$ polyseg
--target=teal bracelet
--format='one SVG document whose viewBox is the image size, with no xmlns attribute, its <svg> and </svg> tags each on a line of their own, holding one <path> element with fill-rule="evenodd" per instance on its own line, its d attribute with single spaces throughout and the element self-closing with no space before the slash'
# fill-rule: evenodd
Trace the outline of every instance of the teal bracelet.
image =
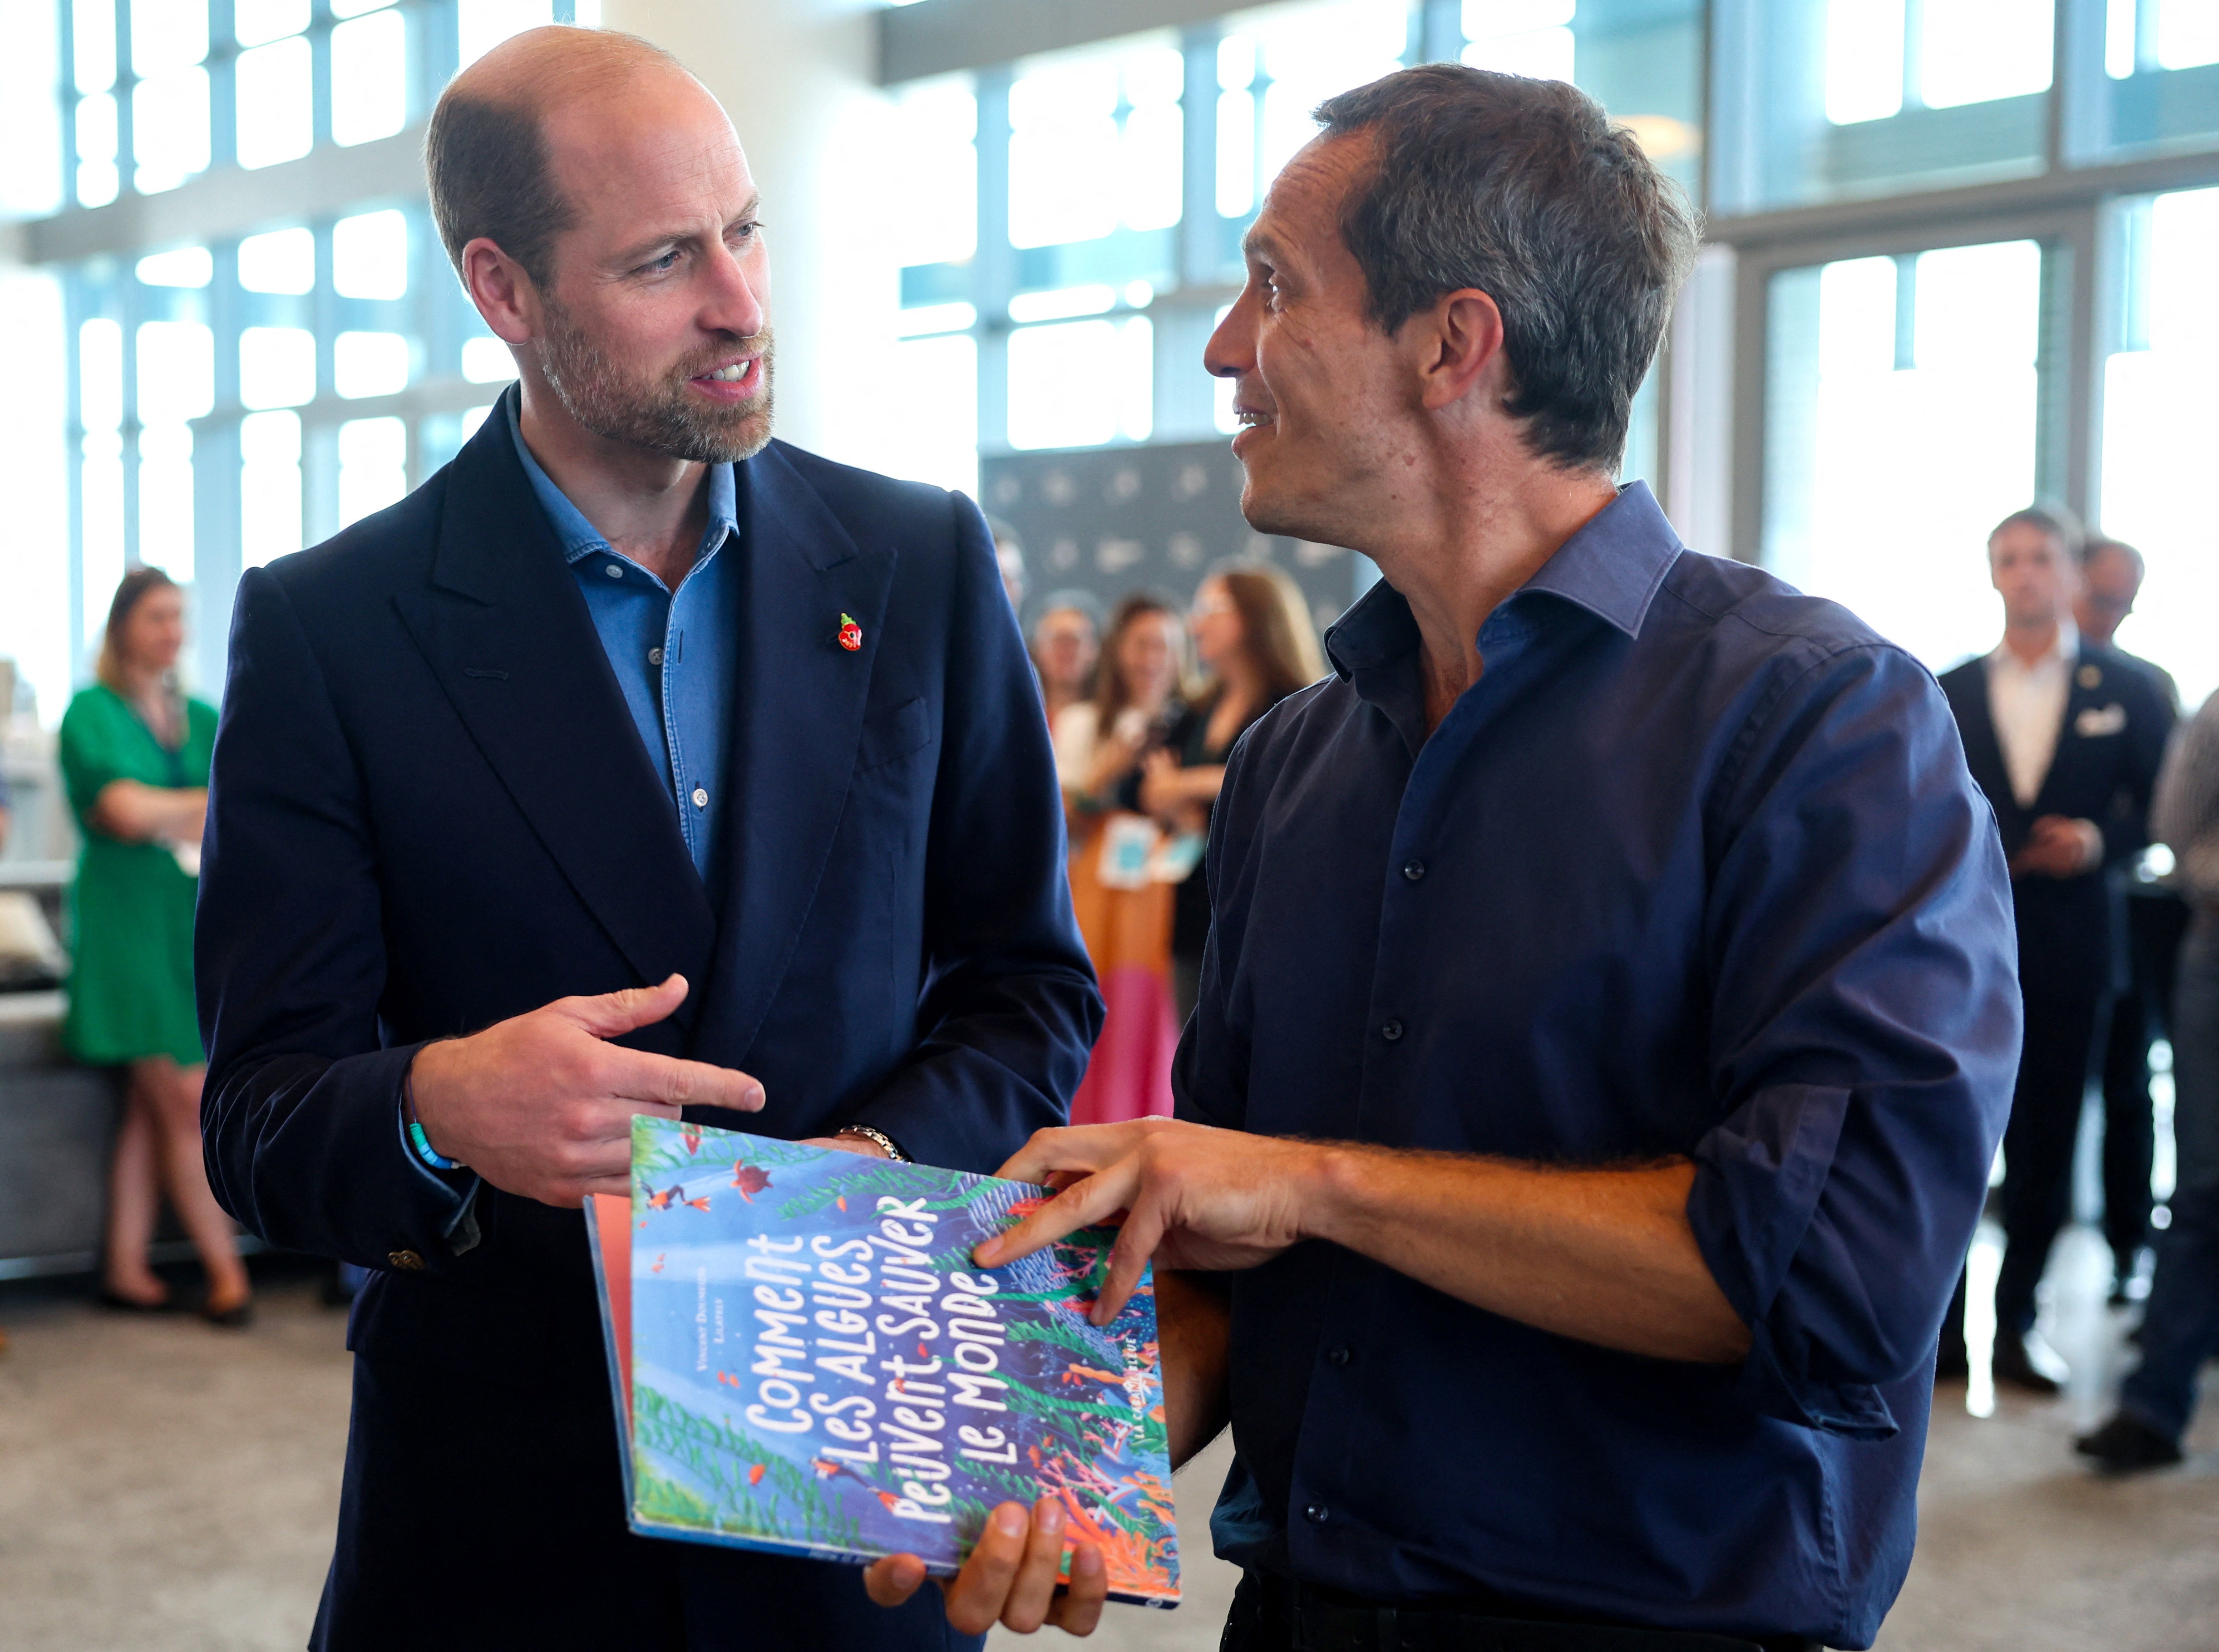
<svg viewBox="0 0 2219 1652">
<path fill-rule="evenodd" d="M 412 1117 L 407 1123 L 407 1134 L 411 1144 L 420 1158 L 433 1169 L 444 1171 L 461 1170 L 468 1168 L 462 1162 L 439 1154 L 431 1145 L 420 1123 Z"/>
</svg>

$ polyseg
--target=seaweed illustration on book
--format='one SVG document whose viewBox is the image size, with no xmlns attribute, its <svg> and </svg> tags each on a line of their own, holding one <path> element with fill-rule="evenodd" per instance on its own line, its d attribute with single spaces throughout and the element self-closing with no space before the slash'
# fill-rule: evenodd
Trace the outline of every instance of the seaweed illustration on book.
<svg viewBox="0 0 2219 1652">
<path fill-rule="evenodd" d="M 1178 1557 L 1152 1278 L 1108 1327 L 1085 1318 L 1114 1234 L 1091 1229 L 989 1274 L 968 1260 L 978 1242 L 1017 1221 L 1049 1195 L 1033 1186 L 641 1116 L 634 1120 L 632 1197 L 590 1217 L 635 1529 L 644 1533 L 860 1561 L 906 1550 L 942 1575 L 954 1572 L 998 1503 L 1054 1496 L 1066 1505 L 1070 1537 L 1102 1549 L 1113 1597 L 1166 1606 L 1178 1601 Z"/>
</svg>

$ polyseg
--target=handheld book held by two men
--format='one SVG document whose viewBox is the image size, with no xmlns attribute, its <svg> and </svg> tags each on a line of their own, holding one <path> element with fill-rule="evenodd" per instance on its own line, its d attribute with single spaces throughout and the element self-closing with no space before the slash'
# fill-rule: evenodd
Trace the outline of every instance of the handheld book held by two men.
<svg viewBox="0 0 2219 1652">
<path fill-rule="evenodd" d="M 631 1200 L 600 1196 L 587 1202 L 631 1529 L 641 1534 L 861 1562 L 912 1552 L 936 1575 L 954 1574 L 999 1503 L 1061 1500 L 1071 1539 L 1096 1543 L 1106 1562 L 1110 1599 L 1167 1607 L 1178 1601 L 1177 1543 L 1152 1275 L 1110 1326 L 1096 1328 L 1085 1316 L 1115 1234 L 1091 1229 L 988 1273 L 970 1263 L 973 1248 L 1052 1196 L 1041 1187 L 638 1115 L 632 1121 Z"/>
</svg>

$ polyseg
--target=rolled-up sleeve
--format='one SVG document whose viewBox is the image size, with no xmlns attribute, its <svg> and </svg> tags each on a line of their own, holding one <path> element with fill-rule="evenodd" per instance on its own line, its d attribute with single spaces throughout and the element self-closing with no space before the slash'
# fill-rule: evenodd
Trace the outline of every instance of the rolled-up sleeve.
<svg viewBox="0 0 2219 1652">
<path fill-rule="evenodd" d="M 1992 813 L 1967 775 L 1960 740 L 1937 685 L 1917 662 L 1884 645 L 1837 651 L 1800 669 L 1751 715 L 1739 762 L 1721 773 L 1708 812 L 1713 876 L 1706 928 L 1712 963 L 1713 1080 L 1723 1117 L 1699 1142 L 1687 1213 L 1702 1255 L 1752 1337 L 1738 1391 L 1761 1413 L 1854 1438 L 1884 1438 L 1897 1426 L 1877 1389 L 1927 1362 L 1979 1214 L 2009 1108 L 2022 1028 L 2009 882 Z"/>
</svg>

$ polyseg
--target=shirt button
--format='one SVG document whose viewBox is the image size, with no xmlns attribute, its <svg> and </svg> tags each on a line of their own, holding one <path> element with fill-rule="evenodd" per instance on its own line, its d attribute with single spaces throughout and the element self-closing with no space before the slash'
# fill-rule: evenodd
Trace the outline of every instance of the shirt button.
<svg viewBox="0 0 2219 1652">
<path fill-rule="evenodd" d="M 399 1270 L 413 1272 L 423 1270 L 426 1265 L 421 1255 L 413 1250 L 402 1249 L 389 1253 L 388 1260 L 391 1266 Z"/>
<path fill-rule="evenodd" d="M 696 809 L 705 808 L 708 799 L 708 794 L 705 788 L 696 787 L 691 794 L 691 799 Z"/>
<path fill-rule="evenodd" d="M 659 666 L 663 661 L 663 649 L 658 646 L 649 649 L 648 661 L 652 665 Z"/>
<path fill-rule="evenodd" d="M 1313 1523 L 1322 1525 L 1327 1521 L 1329 1512 L 1326 1506 L 1314 1503 L 1306 1506 L 1304 1510 L 1305 1518 Z"/>
<path fill-rule="evenodd" d="M 624 576 L 622 566 L 613 562 L 605 564 L 604 570 L 606 576 L 613 580 L 620 580 Z"/>
<path fill-rule="evenodd" d="M 1390 1020 L 1383 1025 L 1380 1030 L 1382 1037 L 1389 1042 L 1397 1041 L 1403 1036 L 1404 1029 L 1403 1024 L 1398 1020 Z"/>
<path fill-rule="evenodd" d="M 1352 1351 L 1346 1345 L 1335 1346 L 1327 1351 L 1327 1357 L 1328 1363 L 1336 1367 L 1346 1367 L 1352 1359 Z"/>
<path fill-rule="evenodd" d="M 1408 881 L 1414 883 L 1420 880 L 1426 875 L 1426 868 L 1425 863 L 1420 860 L 1414 860 L 1402 867 L 1402 874 Z"/>
</svg>

